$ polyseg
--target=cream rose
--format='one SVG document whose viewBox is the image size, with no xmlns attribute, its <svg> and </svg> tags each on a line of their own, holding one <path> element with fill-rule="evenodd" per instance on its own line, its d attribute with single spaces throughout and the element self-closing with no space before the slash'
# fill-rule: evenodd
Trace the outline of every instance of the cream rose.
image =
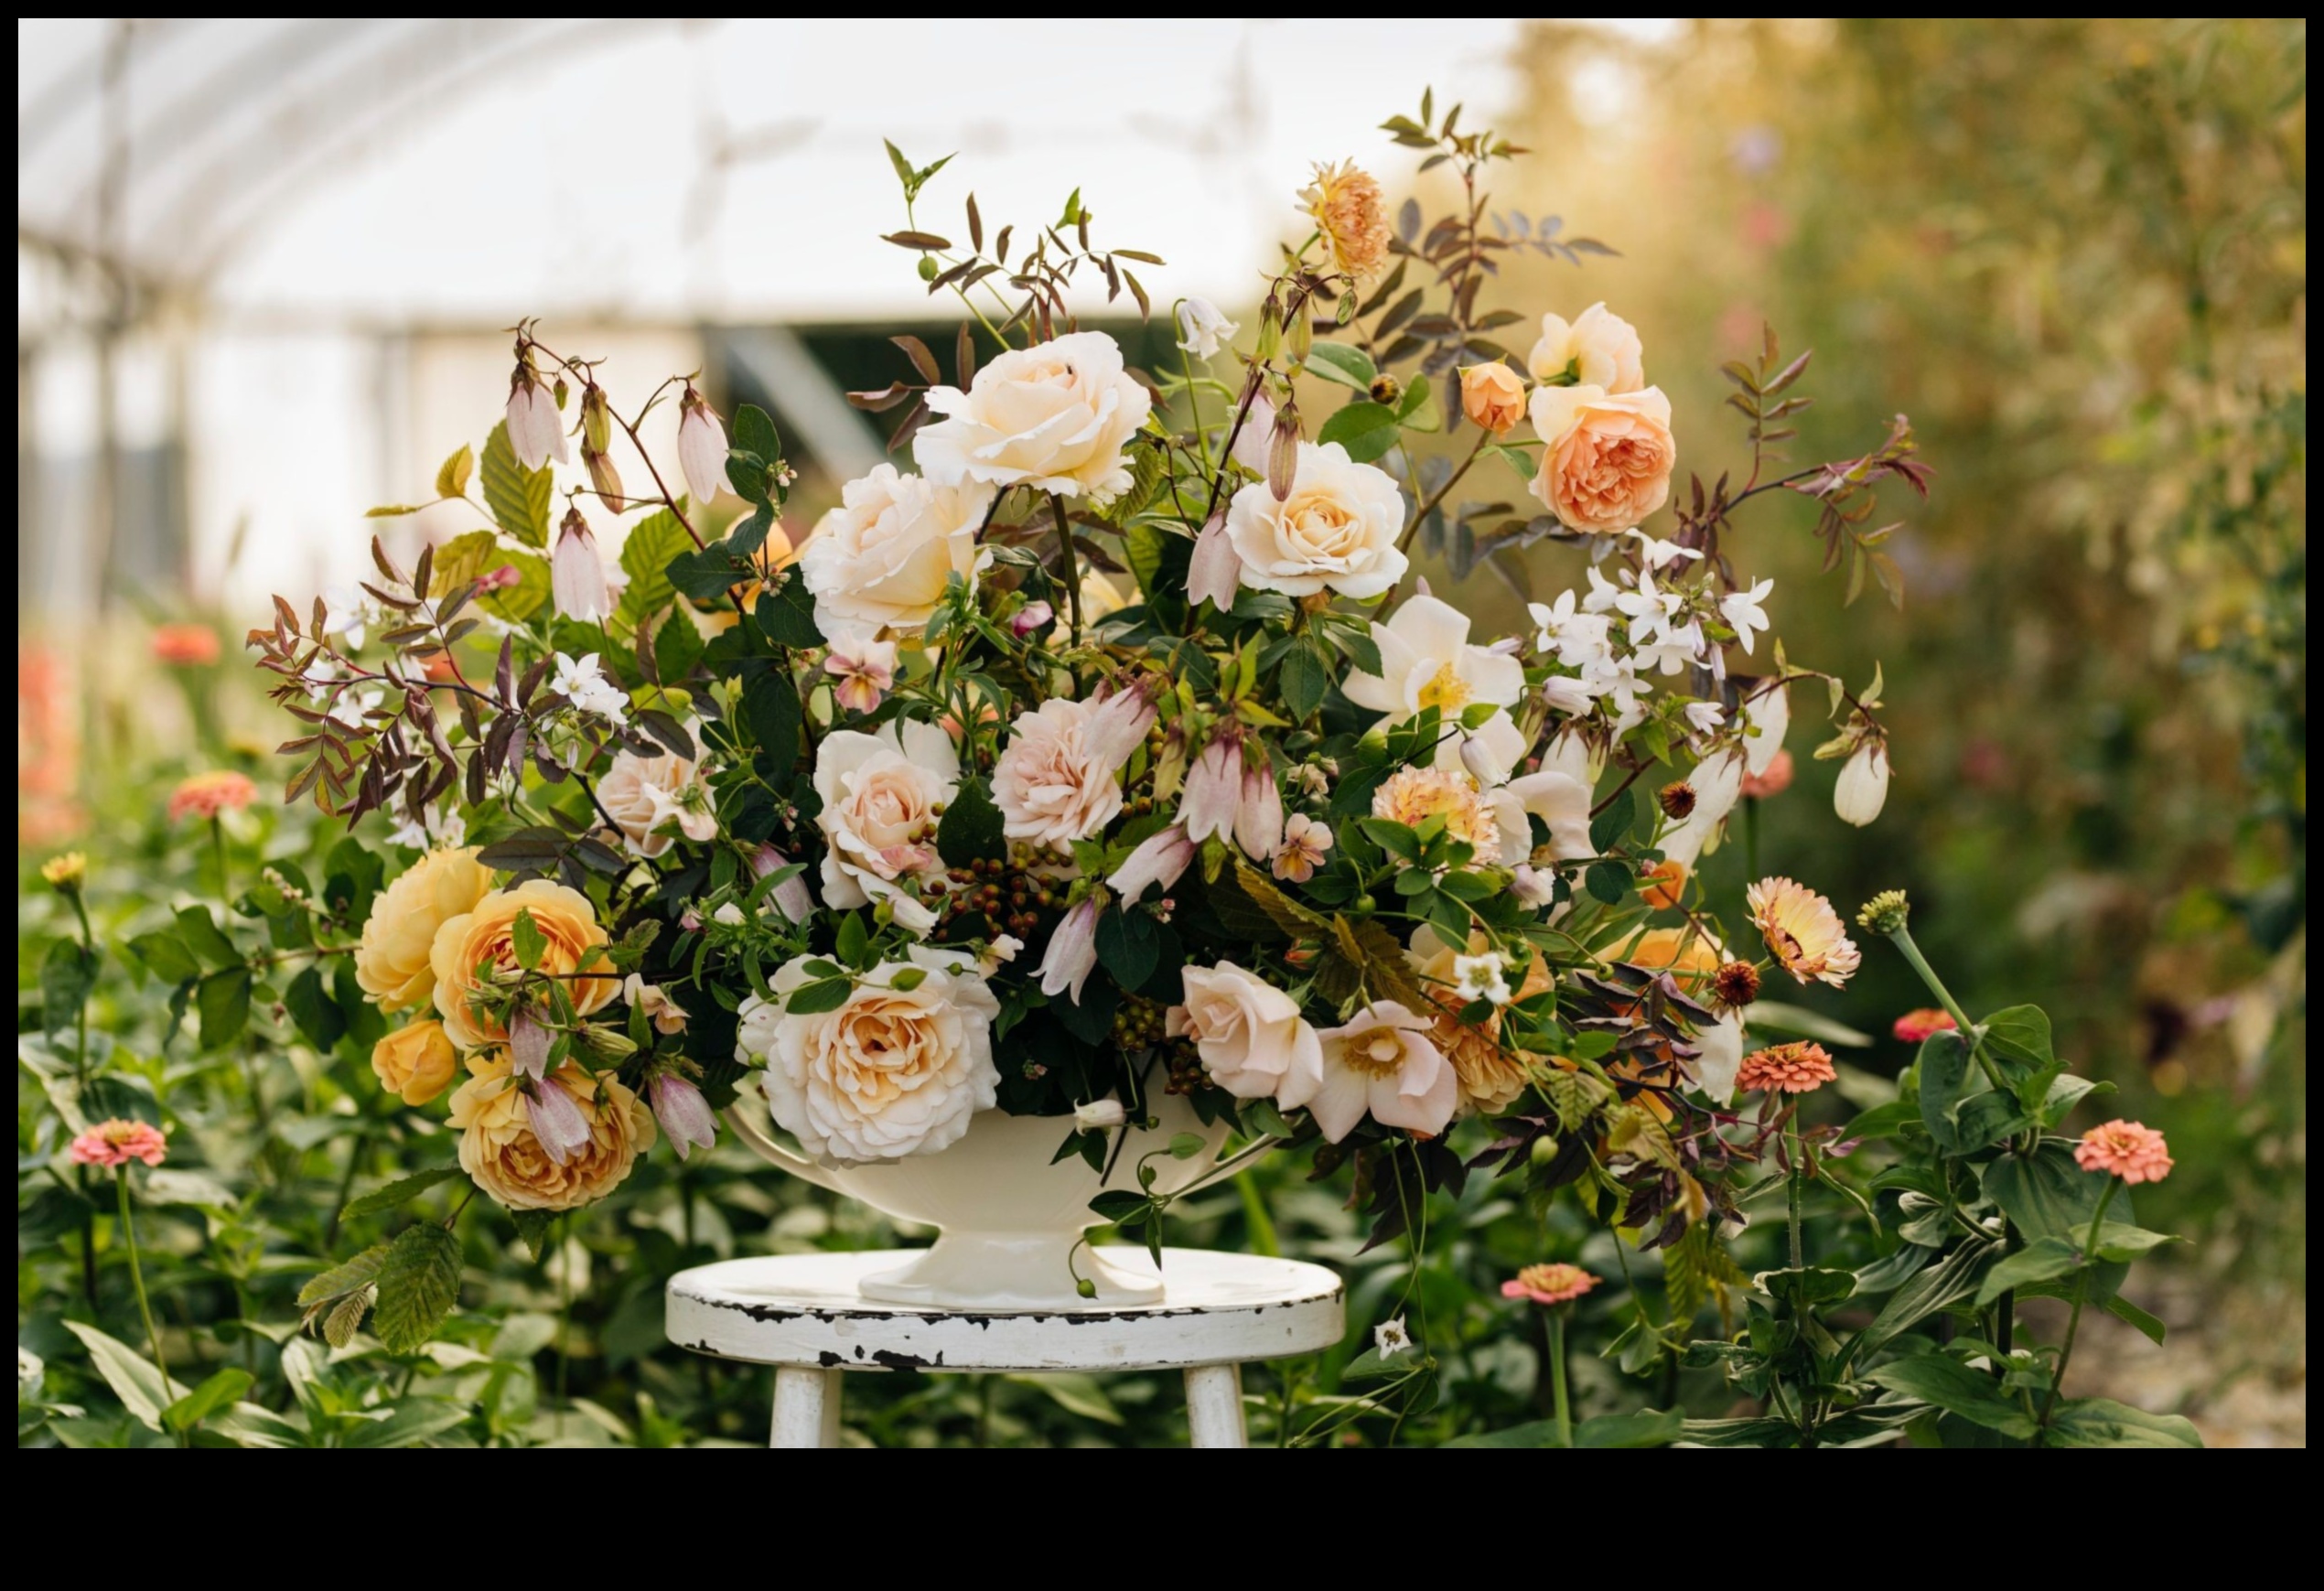
<svg viewBox="0 0 2324 1591">
<path fill-rule="evenodd" d="M 1131 436 L 1144 425 L 1152 405 L 1148 392 L 1125 373 L 1121 350 L 1110 335 L 1092 331 L 1068 334 L 1033 347 L 1002 353 L 977 371 L 967 393 L 945 385 L 931 388 L 925 396 L 931 411 L 948 417 L 918 432 L 914 454 L 930 479 L 947 485 L 1029 486 L 1037 490 L 1106 503 L 1127 489 L 1133 477 L 1123 453 Z"/>
<path fill-rule="evenodd" d="M 475 860 L 475 848 L 436 851 L 421 857 L 375 898 L 354 957 L 356 981 L 376 1004 L 388 1011 L 424 1006 L 431 1002 L 435 985 L 429 952 L 441 924 L 469 911 L 492 887 L 492 873 Z"/>
<path fill-rule="evenodd" d="M 909 963 L 887 963 L 866 974 L 842 1006 L 812 1015 L 793 1015 L 752 996 L 740 1008 L 737 1057 L 764 1059 L 763 1086 L 773 1119 L 797 1138 L 807 1154 L 826 1164 L 853 1164 L 936 1153 L 952 1145 L 967 1131 L 973 1113 L 995 1105 L 999 1075 L 991 1052 L 991 1027 L 1000 1010 L 993 993 L 964 955 L 915 949 Z M 778 969 L 770 986 L 782 998 L 816 977 L 802 958 Z M 897 987 L 898 975 L 909 971 L 920 974 L 913 987 Z"/>
<path fill-rule="evenodd" d="M 1536 382 L 1550 382 L 1570 372 L 1577 385 L 1596 385 L 1616 394 L 1634 392 L 1643 389 L 1642 342 L 1631 324 L 1609 312 L 1602 302 L 1590 306 L 1571 322 L 1553 313 L 1543 316 L 1543 334 L 1528 355 L 1528 369 Z"/>
<path fill-rule="evenodd" d="M 458 1067 L 458 1056 L 439 1021 L 421 1019 L 389 1033 L 375 1044 L 371 1059 L 371 1068 L 383 1089 L 399 1096 L 406 1105 L 422 1106 L 433 1100 L 448 1086 Z"/>
<path fill-rule="evenodd" d="M 1286 1110 L 1307 1102 L 1323 1082 L 1320 1039 L 1288 994 L 1232 963 L 1222 962 L 1211 968 L 1189 965 L 1182 970 L 1183 1005 L 1170 1008 L 1166 1020 L 1168 1035 L 1193 1038 L 1204 1067 L 1215 1083 L 1240 1098 L 1272 1097 Z"/>
<path fill-rule="evenodd" d="M 510 1209 L 567 1210 L 603 1198 L 628 1177 L 637 1155 L 656 1141 L 656 1126 L 651 1110 L 609 1071 L 593 1076 L 569 1061 L 535 1087 L 558 1089 L 569 1096 L 587 1127 L 588 1140 L 561 1164 L 543 1148 L 533 1132 L 525 1097 L 514 1081 L 508 1052 L 497 1048 L 472 1054 L 468 1063 L 471 1077 L 453 1094 L 449 1123 L 463 1134 L 457 1155 L 462 1167 L 481 1189 Z"/>
<path fill-rule="evenodd" d="M 1289 497 L 1278 502 L 1264 479 L 1243 486 L 1231 501 L 1226 528 L 1241 564 L 1243 585 L 1303 597 L 1327 589 L 1356 599 L 1381 596 L 1403 577 L 1409 562 L 1396 545 L 1403 528 L 1404 503 L 1391 477 L 1372 465 L 1354 463 L 1338 443 L 1319 446 L 1301 442 Z"/>
<path fill-rule="evenodd" d="M 890 629 L 917 635 L 942 599 L 952 574 L 972 581 L 981 564 L 977 535 L 994 497 L 992 488 L 976 484 L 938 485 L 884 462 L 843 488 L 842 503 L 822 516 L 799 558 L 801 573 L 814 601 L 818 626 L 829 636 L 844 629 Z"/>
<path fill-rule="evenodd" d="M 1072 842 L 1094 835 L 1122 810 L 1123 799 L 1118 775 L 1153 721 L 1154 711 L 1136 692 L 1120 692 L 1101 699 L 1069 700 L 1056 697 L 1017 719 L 993 772 L 993 796 L 1004 816 L 1006 836 L 1049 845 L 1069 855 Z"/>
<path fill-rule="evenodd" d="M 817 820 L 828 844 L 822 869 L 824 904 L 844 909 L 882 900 L 892 903 L 897 922 L 922 935 L 934 926 L 934 913 L 914 895 L 911 885 L 940 886 L 946 870 L 934 846 L 938 807 L 952 800 L 960 771 L 952 739 L 937 725 L 890 722 L 876 735 L 843 730 L 828 735 L 818 748 L 813 780 L 823 806 Z"/>
<path fill-rule="evenodd" d="M 710 791 L 696 763 L 664 751 L 660 757 L 645 758 L 625 749 L 618 753 L 597 789 L 598 801 L 619 826 L 623 844 L 635 855 L 652 859 L 668 850 L 672 837 L 658 831 L 672 821 L 687 839 L 699 843 L 715 838 L 717 827 Z M 688 735 L 698 737 L 698 726 L 688 725 Z"/>
<path fill-rule="evenodd" d="M 565 978 L 564 988 L 577 1016 L 592 1015 L 618 995 L 620 982 L 604 948 L 609 941 L 587 897 L 561 884 L 535 878 L 511 889 L 490 892 L 468 913 L 447 919 L 437 930 L 431 950 L 435 1002 L 449 1038 L 463 1050 L 503 1043 L 508 1036 L 500 1021 L 471 1010 L 471 996 L 487 988 L 496 974 L 515 974 L 522 967 L 514 947 L 514 921 L 524 911 L 547 941 L 536 970 L 554 976 L 581 973 L 586 962 L 593 975 Z"/>
<path fill-rule="evenodd" d="M 1570 387 L 1537 387 L 1531 402 L 1531 417 L 1546 450 L 1530 489 L 1570 530 L 1611 535 L 1634 527 L 1666 501 L 1675 460 L 1669 400 L 1657 387 L 1619 395 L 1591 384 Z"/>
</svg>

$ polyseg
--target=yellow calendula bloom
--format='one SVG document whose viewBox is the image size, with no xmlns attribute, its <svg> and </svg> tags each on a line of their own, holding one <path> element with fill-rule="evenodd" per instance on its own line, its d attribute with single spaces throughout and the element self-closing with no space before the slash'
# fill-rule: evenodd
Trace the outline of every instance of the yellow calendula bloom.
<svg viewBox="0 0 2324 1591">
<path fill-rule="evenodd" d="M 1392 235 L 1379 183 L 1350 160 L 1335 166 L 1317 165 L 1314 180 L 1299 196 L 1331 254 L 1336 269 L 1359 279 L 1377 268 L 1386 257 Z"/>
<path fill-rule="evenodd" d="M 1802 984 L 1819 980 L 1835 987 L 1844 986 L 1860 962 L 1860 952 L 1845 933 L 1843 920 L 1825 897 L 1787 877 L 1771 877 L 1751 884 L 1746 893 L 1750 917 L 1775 959 Z"/>
</svg>

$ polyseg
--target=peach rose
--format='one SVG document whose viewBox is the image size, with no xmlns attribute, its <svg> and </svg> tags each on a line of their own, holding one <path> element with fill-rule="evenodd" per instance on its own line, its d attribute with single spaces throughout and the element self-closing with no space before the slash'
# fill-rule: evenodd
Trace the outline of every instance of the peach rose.
<svg viewBox="0 0 2324 1591">
<path fill-rule="evenodd" d="M 1617 395 L 1593 384 L 1570 387 L 1537 387 L 1531 401 L 1530 414 L 1546 450 L 1530 489 L 1570 530 L 1611 535 L 1636 526 L 1666 501 L 1675 461 L 1669 400 L 1657 387 Z"/>
<path fill-rule="evenodd" d="M 1526 414 L 1525 382 L 1505 364 L 1496 362 L 1463 368 L 1460 373 L 1463 411 L 1468 418 L 1497 436 L 1507 433 Z"/>
<path fill-rule="evenodd" d="M 1543 334 L 1528 355 L 1528 369 L 1537 382 L 1550 382 L 1570 372 L 1577 384 L 1595 385 L 1617 394 L 1635 392 L 1644 388 L 1641 339 L 1630 323 L 1609 312 L 1602 302 L 1592 306 L 1571 322 L 1552 312 L 1543 317 Z"/>
<path fill-rule="evenodd" d="M 425 1006 L 432 1002 L 435 982 L 430 955 L 438 929 L 446 922 L 470 911 L 492 888 L 491 872 L 475 860 L 476 849 L 472 848 L 437 850 L 422 856 L 374 899 L 353 961 L 357 982 L 376 1005 L 389 1011 Z"/>
<path fill-rule="evenodd" d="M 996 998 L 964 954 L 915 948 L 909 962 L 888 962 L 865 975 L 844 1004 L 830 1011 L 797 1015 L 751 996 L 740 1007 L 737 1056 L 767 1061 L 761 1082 L 774 1120 L 798 1138 L 805 1152 L 826 1164 L 855 1164 L 936 1153 L 960 1140 L 975 1112 L 994 1106 L 1000 1076 L 992 1057 L 991 1028 L 1000 1013 Z M 782 1000 L 816 977 L 802 957 L 776 971 L 771 986 Z"/>
<path fill-rule="evenodd" d="M 577 1016 L 589 1016 L 616 997 L 621 984 L 604 949 L 609 938 L 597 921 L 593 905 L 584 894 L 559 884 L 534 878 L 511 889 L 490 892 L 468 912 L 447 919 L 436 931 L 431 948 L 435 1003 L 451 1040 L 465 1050 L 502 1043 L 508 1037 L 500 1021 L 470 1010 L 471 997 L 489 987 L 496 975 L 513 975 L 522 969 L 513 942 L 515 919 L 524 910 L 547 941 L 536 970 L 554 976 L 582 972 L 586 961 L 597 975 L 565 978 L 564 988 Z"/>
<path fill-rule="evenodd" d="M 1060 854 L 1070 854 L 1071 843 L 1098 833 L 1123 808 L 1119 771 L 1142 741 L 1156 715 L 1140 693 L 1125 690 L 1103 698 L 1076 700 L 1053 698 L 1014 720 L 1008 744 L 995 763 L 993 798 L 1003 814 L 1006 837 L 1049 844 Z"/>
<path fill-rule="evenodd" d="M 1273 1097 L 1286 1110 L 1308 1102 L 1324 1084 L 1323 1059 L 1319 1037 L 1291 996 L 1236 965 L 1223 962 L 1210 969 L 1190 964 L 1182 970 L 1184 1005 L 1169 1008 L 1166 1020 L 1168 1035 L 1191 1038 L 1211 1080 L 1238 1098 Z"/>
<path fill-rule="evenodd" d="M 452 1096 L 449 1121 L 463 1133 L 458 1154 L 461 1166 L 482 1190 L 510 1209 L 567 1210 L 599 1200 L 627 1177 L 637 1155 L 655 1142 L 656 1126 L 651 1111 L 609 1072 L 593 1075 L 569 1062 L 536 1086 L 561 1090 L 568 1096 L 586 1124 L 589 1138 L 561 1164 L 544 1149 L 533 1133 L 524 1094 L 515 1083 L 507 1050 L 496 1048 L 472 1055 L 467 1064 L 471 1076 Z"/>
<path fill-rule="evenodd" d="M 712 840 L 718 832 L 711 795 L 696 763 L 664 751 L 660 757 L 645 758 L 625 749 L 618 753 L 597 789 L 599 801 L 619 827 L 621 840 L 633 854 L 649 859 L 662 855 L 672 843 L 670 834 L 656 832 L 672 820 L 685 838 L 698 843 Z M 698 737 L 698 727 L 688 725 L 688 735 Z"/>
<path fill-rule="evenodd" d="M 422 1018 L 387 1034 L 374 1046 L 370 1064 L 383 1089 L 399 1096 L 407 1106 L 425 1105 L 448 1087 L 457 1068 L 458 1057 L 440 1021 Z"/>
<path fill-rule="evenodd" d="M 897 922 L 920 936 L 935 927 L 935 913 L 913 891 L 941 887 L 946 870 L 934 844 L 940 808 L 952 801 L 960 777 L 957 751 L 941 728 L 920 722 L 889 722 L 876 735 L 843 730 L 827 735 L 818 748 L 812 783 L 823 804 L 817 821 L 829 845 L 821 868 L 825 905 L 844 909 L 882 901 L 890 903 Z"/>
</svg>

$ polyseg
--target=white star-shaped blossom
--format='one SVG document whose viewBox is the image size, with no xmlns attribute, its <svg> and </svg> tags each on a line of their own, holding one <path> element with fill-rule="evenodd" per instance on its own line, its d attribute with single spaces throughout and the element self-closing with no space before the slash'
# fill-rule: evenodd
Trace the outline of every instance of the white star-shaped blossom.
<svg viewBox="0 0 2324 1591">
<path fill-rule="evenodd" d="M 1704 555 L 1700 551 L 1682 546 L 1674 542 L 1657 538 L 1639 529 L 1634 528 L 1627 533 L 1641 544 L 1641 557 L 1651 570 L 1662 570 L 1675 561 L 1699 561 Z"/>
<path fill-rule="evenodd" d="M 1400 1315 L 1376 1326 L 1373 1333 L 1374 1351 L 1384 1360 L 1413 1350 L 1415 1346 L 1403 1316 Z"/>
<path fill-rule="evenodd" d="M 1754 631 L 1770 629 L 1770 621 L 1761 607 L 1775 584 L 1771 578 L 1759 580 L 1748 590 L 1731 593 L 1719 600 L 1719 612 L 1737 634 L 1738 640 L 1748 656 L 1754 650 Z"/>
<path fill-rule="evenodd" d="M 1725 710 L 1719 704 L 1708 701 L 1695 701 L 1685 704 L 1684 714 L 1690 726 L 1699 734 L 1708 734 L 1719 727 L 1725 717 Z"/>
</svg>

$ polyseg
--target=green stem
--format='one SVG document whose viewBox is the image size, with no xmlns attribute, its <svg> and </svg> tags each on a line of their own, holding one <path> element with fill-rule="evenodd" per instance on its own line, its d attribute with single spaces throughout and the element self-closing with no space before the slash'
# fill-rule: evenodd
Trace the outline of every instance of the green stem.
<svg viewBox="0 0 2324 1591">
<path fill-rule="evenodd" d="M 1789 1164 L 1788 1190 L 1788 1229 L 1790 1265 L 1794 1271 L 1804 1268 L 1802 1232 L 1803 1176 L 1802 1156 L 1795 1124 L 1786 1123 L 1784 1140 Z"/>
<path fill-rule="evenodd" d="M 1180 346 L 1181 368 L 1186 379 L 1190 420 L 1197 450 L 1206 478 L 1210 472 L 1210 457 L 1203 430 L 1196 380 L 1191 368 L 1191 351 Z"/>
<path fill-rule="evenodd" d="M 1550 1367 L 1553 1381 L 1554 1416 L 1559 1447 L 1571 1447 L 1572 1427 L 1565 1361 L 1565 1306 L 1555 1306 L 1548 1310 L 1547 1330 Z"/>
<path fill-rule="evenodd" d="M 226 844 L 222 829 L 222 819 L 214 813 L 210 819 L 212 846 L 218 877 L 218 889 L 222 907 L 231 914 L 231 909 L 228 869 Z"/>
<path fill-rule="evenodd" d="M 1747 879 L 1754 881 L 1763 876 L 1759 865 L 1760 845 L 1760 802 L 1758 797 L 1747 797 L 1744 801 Z"/>
<path fill-rule="evenodd" d="M 1057 524 L 1062 569 L 1068 594 L 1072 635 L 1076 645 L 1081 641 L 1082 624 L 1082 602 L 1078 570 L 1078 556 L 1072 544 L 1069 518 L 1061 498 L 1052 493 L 1049 500 Z"/>
<path fill-rule="evenodd" d="M 980 1375 L 977 1379 L 977 1401 L 973 1446 L 980 1449 L 985 1448 L 989 1442 L 989 1429 L 993 1398 L 993 1378 L 989 1375 Z"/>
<path fill-rule="evenodd" d="M 1907 928 L 1900 927 L 1889 937 L 1952 1017 L 1964 1042 L 1972 1043 L 1973 1055 L 1983 1069 L 1991 1086 L 1999 1092 L 2009 1091 L 1993 1059 L 1985 1053 L 1982 1042 L 1974 1037 L 1972 1022 L 1920 951 Z"/>
<path fill-rule="evenodd" d="M 2120 1182 L 2110 1175 L 2093 1218 L 2084 1247 L 2082 1269 L 2079 1272 L 2067 1328 L 2055 1372 L 2040 1414 L 2039 1425 L 2046 1433 L 2060 1394 L 2065 1375 L 2074 1348 L 2080 1319 L 2087 1298 L 2091 1270 L 2097 1263 L 2103 1221 Z"/>
<path fill-rule="evenodd" d="M 122 1224 L 134 1294 L 155 1365 L 161 1379 L 161 1397 L 165 1405 L 175 1402 L 170 1376 L 142 1274 L 140 1258 L 134 1225 L 126 1165 L 115 1167 L 119 1219 Z M 189 1433 L 179 1433 L 180 1446 L 189 1446 Z"/>
<path fill-rule="evenodd" d="M 555 1239 L 558 1268 L 559 1308 L 556 1347 L 554 1435 L 561 1440 L 567 1401 L 567 1381 L 571 1302 L 571 1217 L 559 1219 Z"/>
</svg>

